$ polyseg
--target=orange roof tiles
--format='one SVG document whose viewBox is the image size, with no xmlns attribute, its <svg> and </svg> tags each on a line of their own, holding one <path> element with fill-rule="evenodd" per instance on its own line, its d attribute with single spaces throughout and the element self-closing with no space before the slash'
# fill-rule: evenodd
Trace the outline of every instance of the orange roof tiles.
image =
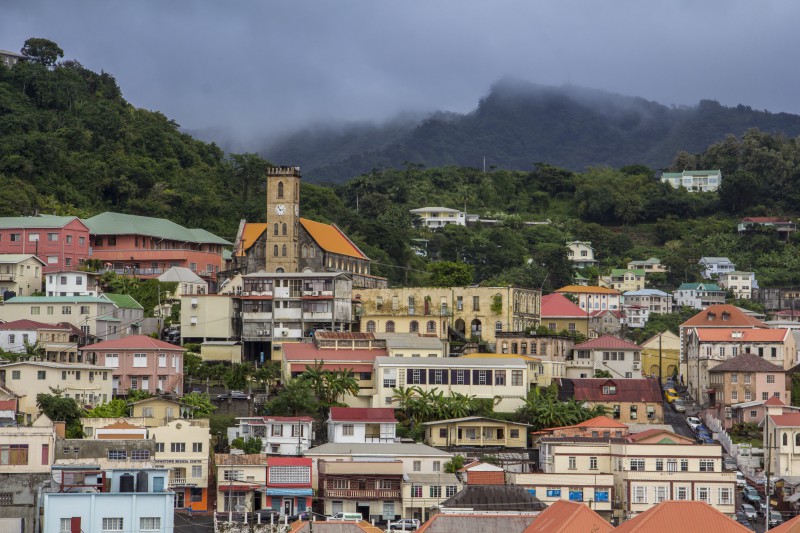
<svg viewBox="0 0 800 533">
<path fill-rule="evenodd" d="M 746 314 L 741 310 L 735 306 L 728 304 L 716 304 L 708 307 L 683 323 L 680 327 L 689 327 L 693 326 L 702 327 L 722 327 L 731 328 L 736 327 L 759 328 L 767 328 L 767 325 L 755 318 Z"/>
<path fill-rule="evenodd" d="M 725 533 L 750 532 L 751 530 L 733 520 L 704 502 L 698 501 L 665 501 L 631 519 L 614 529 L 614 533 L 662 533 L 678 529 L 683 533 Z"/>
<path fill-rule="evenodd" d="M 603 518 L 584 504 L 565 500 L 558 500 L 536 517 L 533 523 L 525 529 L 523 533 L 583 533 L 587 532 L 604 533 L 612 531 L 613 527 Z"/>
<path fill-rule="evenodd" d="M 696 331 L 699 340 L 703 342 L 724 342 L 728 341 L 741 342 L 781 342 L 788 336 L 789 329 L 753 329 L 731 328 L 719 328 L 715 327 L 709 328 L 701 327 L 697 327 Z"/>
<path fill-rule="evenodd" d="M 244 255 L 244 252 L 250 248 L 254 244 L 267 228 L 267 223 L 253 223 L 247 222 L 244 227 L 241 240 L 241 250 L 238 251 L 238 255 Z"/>
<path fill-rule="evenodd" d="M 620 295 L 621 293 L 614 289 L 603 287 L 593 286 L 568 285 L 553 292 L 560 293 L 572 293 L 577 294 L 581 293 L 594 294 L 605 294 Z"/>
<path fill-rule="evenodd" d="M 800 533 L 800 516 L 796 516 L 780 525 L 770 529 L 770 533 Z"/>
<path fill-rule="evenodd" d="M 326 224 L 300 218 L 299 222 L 319 246 L 328 252 L 360 259 L 368 259 L 366 255 L 334 224 Z"/>
<path fill-rule="evenodd" d="M 590 419 L 575 425 L 575 427 L 600 428 L 626 428 L 629 427 L 625 424 L 612 419 L 606 416 L 601 415 Z"/>
</svg>

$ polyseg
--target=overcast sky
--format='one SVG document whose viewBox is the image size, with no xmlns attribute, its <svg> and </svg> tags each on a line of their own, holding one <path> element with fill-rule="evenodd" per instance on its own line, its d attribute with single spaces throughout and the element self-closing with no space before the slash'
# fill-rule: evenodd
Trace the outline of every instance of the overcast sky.
<svg viewBox="0 0 800 533">
<path fill-rule="evenodd" d="M 572 84 L 646 98 L 665 104 L 695 104 L 702 98 L 716 99 L 725 105 L 746 104 L 758 109 L 800 113 L 800 74 L 794 57 L 800 48 L 800 1 L 678 0 L 655 2 L 636 0 L 533 1 L 476 0 L 281 0 L 177 0 L 125 1 L 3 0 L 0 18 L 0 48 L 18 51 L 27 37 L 44 37 L 59 43 L 68 59 L 76 59 L 89 69 L 113 73 L 130 103 L 162 112 L 188 129 L 219 128 L 235 132 L 242 145 L 313 122 L 381 120 L 405 111 L 471 111 L 495 81 L 507 75 L 546 85 Z"/>
</svg>

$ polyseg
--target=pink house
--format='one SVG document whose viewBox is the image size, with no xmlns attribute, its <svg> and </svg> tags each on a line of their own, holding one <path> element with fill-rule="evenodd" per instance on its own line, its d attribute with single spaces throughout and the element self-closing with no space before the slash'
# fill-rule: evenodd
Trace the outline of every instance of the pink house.
<svg viewBox="0 0 800 533">
<path fill-rule="evenodd" d="M 116 369 L 113 373 L 113 390 L 115 396 L 126 396 L 130 390 L 141 390 L 156 394 L 160 391 L 182 395 L 183 385 L 183 348 L 143 335 L 135 335 L 118 339 L 85 346 L 81 351 L 89 363 Z"/>
<path fill-rule="evenodd" d="M 89 228 L 76 216 L 63 216 L 42 215 L 33 217 L 0 217 L 0 254 L 34 254 L 44 263 L 43 272 L 47 273 L 76 268 L 88 258 L 90 241 Z"/>
</svg>

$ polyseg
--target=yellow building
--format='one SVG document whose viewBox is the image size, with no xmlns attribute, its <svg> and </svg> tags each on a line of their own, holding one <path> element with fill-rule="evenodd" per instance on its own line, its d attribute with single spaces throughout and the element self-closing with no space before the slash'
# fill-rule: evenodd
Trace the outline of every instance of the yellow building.
<svg viewBox="0 0 800 533">
<path fill-rule="evenodd" d="M 573 338 L 568 336 L 527 334 L 513 333 L 497 333 L 496 353 L 503 357 L 512 356 L 518 354 L 524 356 L 530 354 L 532 360 L 529 366 L 529 376 L 531 384 L 541 387 L 548 387 L 554 379 L 560 379 L 566 375 L 566 358 L 571 353 L 575 343 Z"/>
<path fill-rule="evenodd" d="M 156 441 L 156 451 L 154 461 L 156 468 L 166 468 L 170 469 L 169 488 L 175 492 L 175 507 L 200 511 L 206 511 L 208 506 L 209 455 L 211 443 L 208 418 L 194 420 L 175 420 L 158 427 L 150 428 L 150 437 Z"/>
<path fill-rule="evenodd" d="M 419 333 L 448 340 L 451 329 L 466 340 L 483 341 L 494 344 L 496 340 L 495 333 L 505 331 L 521 331 L 539 326 L 541 299 L 541 291 L 511 287 L 461 287 L 449 288 L 415 287 L 405 288 L 360 289 L 355 293 L 361 332 L 402 332 Z"/>
<path fill-rule="evenodd" d="M 144 426 L 149 428 L 160 427 L 177 419 L 190 419 L 193 407 L 175 400 L 156 397 L 151 397 L 131 404 L 131 417 L 137 419 L 141 419 Z"/>
<path fill-rule="evenodd" d="M 228 295 L 210 294 L 197 294 L 181 296 L 181 340 L 183 344 L 188 342 L 201 343 L 208 341 L 226 341 L 234 336 L 233 323 L 232 319 L 234 315 L 232 297 Z"/>
<path fill-rule="evenodd" d="M 456 446 L 501 446 L 507 448 L 527 448 L 527 424 L 482 417 L 467 417 L 429 422 L 423 424 L 425 432 L 425 443 L 431 446 L 449 448 Z"/>
<path fill-rule="evenodd" d="M 665 379 L 676 374 L 683 374 L 684 372 L 680 364 L 680 349 L 681 345 L 679 337 L 670 331 L 665 331 L 652 337 L 641 345 L 642 350 L 641 354 L 642 364 L 642 369 L 645 375 L 661 377 Z M 659 363 L 661 368 L 659 373 Z"/>
<path fill-rule="evenodd" d="M 239 509 L 244 509 L 250 512 L 264 508 L 262 504 L 262 489 L 266 483 L 268 456 L 264 454 L 215 454 L 217 488 L 216 507 L 216 512 L 227 512 Z"/>
</svg>

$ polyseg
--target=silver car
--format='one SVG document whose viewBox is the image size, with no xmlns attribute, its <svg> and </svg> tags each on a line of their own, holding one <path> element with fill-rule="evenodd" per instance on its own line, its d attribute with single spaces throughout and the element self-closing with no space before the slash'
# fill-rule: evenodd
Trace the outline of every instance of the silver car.
<svg viewBox="0 0 800 533">
<path fill-rule="evenodd" d="M 757 516 L 757 513 L 755 509 L 751 504 L 743 503 L 740 508 L 741 512 L 746 516 L 748 520 L 755 520 Z"/>
</svg>

